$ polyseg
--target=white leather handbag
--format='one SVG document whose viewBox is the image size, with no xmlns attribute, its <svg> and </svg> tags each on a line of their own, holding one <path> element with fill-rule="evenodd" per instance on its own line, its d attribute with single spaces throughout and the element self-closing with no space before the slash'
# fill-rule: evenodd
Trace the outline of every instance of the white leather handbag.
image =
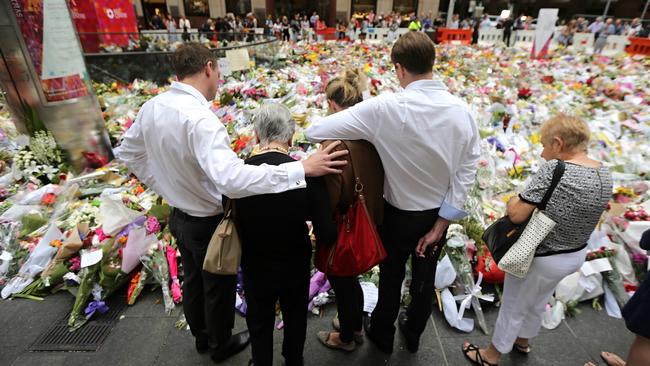
<svg viewBox="0 0 650 366">
<path fill-rule="evenodd" d="M 537 248 L 544 240 L 557 224 L 543 212 L 565 171 L 565 164 L 561 159 L 555 167 L 551 183 L 542 200 L 533 213 L 524 230 L 519 238 L 505 254 L 498 263 L 498 267 L 503 271 L 517 277 L 522 278 L 527 274 L 535 254 Z"/>
<path fill-rule="evenodd" d="M 536 209 L 533 213 L 521 236 L 506 253 L 498 263 L 498 267 L 505 272 L 517 277 L 522 278 L 527 274 L 535 254 L 537 248 L 554 228 L 556 223 L 541 211 Z"/>
</svg>

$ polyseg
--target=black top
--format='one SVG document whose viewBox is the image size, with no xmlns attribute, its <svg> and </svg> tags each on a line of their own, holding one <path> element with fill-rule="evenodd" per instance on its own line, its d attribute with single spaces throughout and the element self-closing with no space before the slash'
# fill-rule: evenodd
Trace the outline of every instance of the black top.
<svg viewBox="0 0 650 366">
<path fill-rule="evenodd" d="M 640 247 L 645 250 L 650 251 L 650 229 L 647 229 L 642 235 L 642 237 L 640 241 Z"/>
<path fill-rule="evenodd" d="M 308 272 L 310 268 L 312 248 L 306 221 L 312 221 L 315 234 L 320 242 L 330 244 L 336 240 L 337 232 L 332 217 L 327 189 L 322 178 L 307 178 L 307 188 L 288 191 L 283 193 L 259 195 L 235 200 L 235 217 L 242 244 L 242 269 L 250 276 L 260 275 L 269 278 L 286 280 L 301 278 L 295 274 Z M 276 165 L 294 161 L 290 156 L 281 153 L 269 152 L 246 159 L 246 164 L 255 165 L 267 164 Z"/>
</svg>

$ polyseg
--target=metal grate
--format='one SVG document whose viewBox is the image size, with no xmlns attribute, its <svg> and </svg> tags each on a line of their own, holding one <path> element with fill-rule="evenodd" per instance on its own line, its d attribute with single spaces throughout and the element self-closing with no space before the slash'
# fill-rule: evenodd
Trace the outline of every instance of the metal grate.
<svg viewBox="0 0 650 366">
<path fill-rule="evenodd" d="M 93 352 L 98 350 L 105 340 L 126 306 L 126 299 L 122 296 L 114 296 L 106 301 L 110 309 L 107 313 L 97 315 L 85 325 L 73 332 L 70 332 L 67 323 L 69 315 L 54 324 L 32 344 L 29 350 L 38 352 L 47 351 L 78 351 Z"/>
</svg>

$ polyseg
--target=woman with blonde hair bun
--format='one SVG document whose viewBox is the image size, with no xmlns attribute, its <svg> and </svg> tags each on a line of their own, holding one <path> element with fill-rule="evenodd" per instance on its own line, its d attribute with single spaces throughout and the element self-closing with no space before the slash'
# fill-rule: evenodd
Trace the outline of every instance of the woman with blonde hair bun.
<svg viewBox="0 0 650 366">
<path fill-rule="evenodd" d="M 343 141 L 336 149 L 349 150 L 349 162 L 345 167 L 341 175 L 330 175 L 324 178 L 330 198 L 330 205 L 333 212 L 344 213 L 353 204 L 355 197 L 355 186 L 357 178 L 361 181 L 366 204 L 370 216 L 376 225 L 380 225 L 383 220 L 383 189 L 384 173 L 380 158 L 373 145 L 364 140 Z M 361 344 L 363 340 L 362 324 L 363 318 L 363 292 L 356 276 L 338 276 L 328 275 L 329 282 L 335 292 L 338 310 L 338 318 L 333 319 L 332 324 L 336 332 L 324 331 L 318 332 L 318 339 L 329 348 L 350 351 L 355 350 L 357 344 Z M 346 69 L 342 75 L 331 80 L 327 85 L 325 90 L 330 112 L 335 113 L 355 105 L 370 95 L 367 89 L 367 77 L 358 69 Z M 325 141 L 322 146 L 328 146 L 333 141 Z"/>
</svg>

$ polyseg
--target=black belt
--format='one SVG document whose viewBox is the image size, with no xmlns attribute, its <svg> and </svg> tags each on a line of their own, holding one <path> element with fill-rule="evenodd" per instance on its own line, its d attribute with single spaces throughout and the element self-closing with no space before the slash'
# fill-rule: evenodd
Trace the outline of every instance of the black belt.
<svg viewBox="0 0 650 366">
<path fill-rule="evenodd" d="M 212 221 L 219 220 L 223 217 L 223 213 L 212 216 L 202 217 L 198 217 L 190 215 L 177 208 L 173 208 L 173 210 L 172 215 L 179 219 L 184 221 L 199 222 L 208 222 Z"/>
<path fill-rule="evenodd" d="M 403 210 L 395 207 L 386 201 L 384 201 L 386 211 L 391 211 L 405 216 L 418 217 L 437 215 L 439 211 L 439 208 L 431 209 L 430 210 L 414 211 Z"/>
</svg>

